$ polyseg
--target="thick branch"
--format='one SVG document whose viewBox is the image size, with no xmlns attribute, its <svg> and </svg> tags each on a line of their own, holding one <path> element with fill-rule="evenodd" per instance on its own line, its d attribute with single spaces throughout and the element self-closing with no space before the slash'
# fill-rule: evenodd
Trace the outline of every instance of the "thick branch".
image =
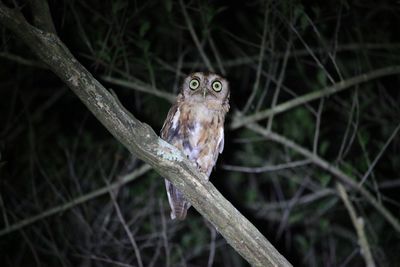
<svg viewBox="0 0 400 267">
<path fill-rule="evenodd" d="M 210 221 L 225 238 L 229 244 L 253 266 L 292 266 L 249 221 L 226 200 L 212 184 L 205 179 L 204 175 L 199 173 L 196 168 L 179 150 L 160 139 L 148 125 L 141 122 L 135 118 L 121 106 L 117 100 L 79 63 L 61 41 L 53 34 L 44 32 L 28 24 L 20 13 L 7 8 L 0 1 L 0 22 L 12 31 L 34 51 L 50 68 L 80 99 L 104 126 L 132 153 L 152 166 L 159 174 L 168 179 L 181 191 L 192 204 L 206 219 Z"/>
</svg>

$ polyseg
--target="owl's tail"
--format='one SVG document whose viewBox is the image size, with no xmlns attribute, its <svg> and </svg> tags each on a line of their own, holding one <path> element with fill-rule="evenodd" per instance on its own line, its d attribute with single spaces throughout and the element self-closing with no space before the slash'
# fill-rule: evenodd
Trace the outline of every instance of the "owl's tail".
<svg viewBox="0 0 400 267">
<path fill-rule="evenodd" d="M 170 213 L 171 219 L 173 219 L 184 220 L 186 216 L 187 212 L 191 205 L 184 197 L 182 193 L 175 187 L 166 179 L 165 180 L 166 189 L 167 193 L 169 202 L 171 209 L 171 215 Z"/>
</svg>

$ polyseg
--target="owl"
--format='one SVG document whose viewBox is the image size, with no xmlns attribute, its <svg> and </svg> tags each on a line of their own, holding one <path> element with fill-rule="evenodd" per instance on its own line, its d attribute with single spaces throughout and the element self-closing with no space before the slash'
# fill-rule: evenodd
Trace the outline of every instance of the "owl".
<svg viewBox="0 0 400 267">
<path fill-rule="evenodd" d="M 169 111 L 161 131 L 161 138 L 179 149 L 197 166 L 198 170 L 206 175 L 208 179 L 220 153 L 224 150 L 224 126 L 225 116 L 229 109 L 229 101 L 230 93 L 228 81 L 217 74 L 197 72 L 191 74 L 185 78 L 183 82 L 175 103 Z M 171 218 L 181 220 L 185 219 L 188 210 L 191 205 L 185 198 L 181 192 L 165 179 L 166 189 L 171 210 Z"/>
</svg>

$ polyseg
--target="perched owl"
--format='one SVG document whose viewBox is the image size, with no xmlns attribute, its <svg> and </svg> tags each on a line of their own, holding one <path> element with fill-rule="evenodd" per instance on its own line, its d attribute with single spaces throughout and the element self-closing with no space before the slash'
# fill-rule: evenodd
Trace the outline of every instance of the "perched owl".
<svg viewBox="0 0 400 267">
<path fill-rule="evenodd" d="M 170 109 L 161 131 L 161 138 L 179 149 L 192 161 L 193 161 L 201 172 L 209 176 L 218 158 L 218 154 L 222 152 L 224 147 L 224 124 L 225 116 L 229 109 L 229 98 L 230 94 L 229 87 L 227 80 L 216 74 L 208 73 L 196 72 L 185 78 L 181 87 L 181 91 L 177 97 L 175 104 Z M 184 197 L 182 193 L 175 188 L 168 180 L 165 180 L 166 187 L 169 203 L 171 207 L 171 218 L 181 220 L 185 219 L 188 209 L 191 205 Z"/>
</svg>

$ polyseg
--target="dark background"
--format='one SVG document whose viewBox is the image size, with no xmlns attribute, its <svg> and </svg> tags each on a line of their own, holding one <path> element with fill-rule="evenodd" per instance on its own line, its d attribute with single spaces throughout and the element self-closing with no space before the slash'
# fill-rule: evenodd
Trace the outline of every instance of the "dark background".
<svg viewBox="0 0 400 267">
<path fill-rule="evenodd" d="M 310 161 L 298 167 L 287 167 L 277 171 L 245 172 L 240 167 L 232 171 L 232 166 L 249 167 L 273 166 L 307 159 L 289 148 L 265 138 L 244 127 L 230 131 L 229 126 L 239 112 L 249 115 L 271 107 L 275 93 L 279 92 L 277 102 L 281 103 L 324 88 L 340 81 L 384 67 L 399 65 L 400 3 L 396 1 L 185 1 L 184 6 L 178 1 L 49 1 L 51 13 L 59 36 L 77 59 L 107 88 L 113 89 L 127 109 L 159 133 L 171 104 L 167 100 L 107 81 L 107 77 L 137 82 L 142 86 L 176 94 L 183 76 L 192 72 L 207 70 L 190 33 L 183 12 L 185 7 L 200 43 L 215 69 L 229 80 L 231 89 L 231 108 L 226 124 L 225 148 L 211 177 L 213 183 L 273 244 L 295 266 L 365 266 L 358 242 L 358 237 L 347 210 L 335 190 L 336 178 Z M 0 228 L 38 214 L 116 181 L 122 176 L 140 167 L 143 163 L 135 159 L 115 140 L 66 86 L 34 56 L 26 46 L 5 28 L 1 27 L 0 75 Z M 319 109 L 321 104 L 317 151 L 319 156 L 359 183 L 376 160 L 364 185 L 395 217 L 399 218 L 400 154 L 400 140 L 397 131 L 400 121 L 400 102 L 399 75 L 391 75 L 358 84 L 344 91 L 290 110 L 274 117 L 271 130 L 312 151 Z M 107 194 L 0 237 L 0 266 L 137 266 L 137 259 L 110 198 Z M 163 181 L 153 170 L 117 190 L 117 203 L 138 245 L 144 266 L 205 266 L 213 261 L 213 266 L 248 266 L 245 262 L 202 218 L 192 207 L 184 222 L 171 222 Z M 358 215 L 365 221 L 365 231 L 376 266 L 400 266 L 399 233 L 359 194 L 349 189 L 349 195 Z M 16 1 L 27 19 L 32 19 L 28 2 Z M 259 84 L 253 101 L 246 105 L 258 78 Z M 266 118 L 258 123 L 264 127 L 269 122 Z"/>
</svg>

